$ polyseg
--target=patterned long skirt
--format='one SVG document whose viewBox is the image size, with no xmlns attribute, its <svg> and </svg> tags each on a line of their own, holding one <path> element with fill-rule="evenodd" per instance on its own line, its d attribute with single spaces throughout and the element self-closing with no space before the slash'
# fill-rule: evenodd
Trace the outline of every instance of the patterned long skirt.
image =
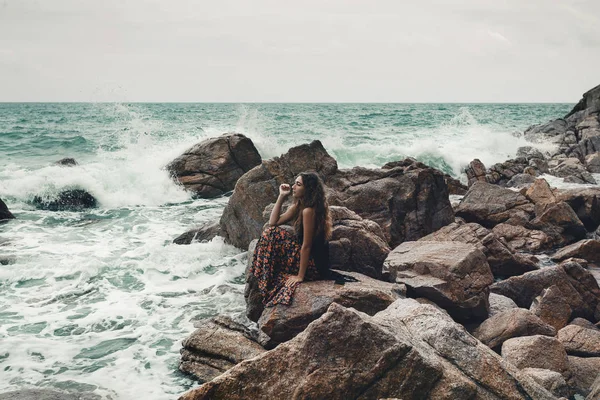
<svg viewBox="0 0 600 400">
<path fill-rule="evenodd" d="M 294 234 L 280 227 L 270 227 L 264 230 L 258 241 L 254 254 L 252 265 L 250 271 L 258 280 L 258 287 L 263 299 L 263 304 L 267 307 L 279 304 L 290 305 L 295 288 L 300 284 L 298 282 L 290 286 L 285 285 L 288 275 L 298 275 L 300 264 L 300 254 L 301 246 Z M 303 280 L 315 280 L 319 276 L 313 258 L 311 257 Z"/>
</svg>

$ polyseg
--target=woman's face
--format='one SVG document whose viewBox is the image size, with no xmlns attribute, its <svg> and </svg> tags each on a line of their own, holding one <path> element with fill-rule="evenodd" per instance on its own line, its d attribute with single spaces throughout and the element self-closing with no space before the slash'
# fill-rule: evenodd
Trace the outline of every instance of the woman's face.
<svg viewBox="0 0 600 400">
<path fill-rule="evenodd" d="M 295 181 L 295 182 L 292 187 L 293 197 L 298 199 L 303 197 L 304 195 L 305 188 L 301 176 L 298 176 Z"/>
</svg>

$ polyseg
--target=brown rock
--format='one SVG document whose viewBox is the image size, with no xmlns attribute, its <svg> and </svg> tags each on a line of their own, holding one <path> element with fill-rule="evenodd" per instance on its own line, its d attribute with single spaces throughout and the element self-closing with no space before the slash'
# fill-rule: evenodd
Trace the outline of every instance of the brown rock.
<svg viewBox="0 0 600 400">
<path fill-rule="evenodd" d="M 563 201 L 570 205 L 584 225 L 588 231 L 594 231 L 600 224 L 600 188 L 587 188 L 583 189 L 567 189 L 557 190 L 556 194 L 558 201 Z"/>
<path fill-rule="evenodd" d="M 583 327 L 584 328 L 596 330 L 600 330 L 600 328 L 595 325 L 591 322 L 583 318 L 574 318 L 570 323 L 570 325 L 574 325 Z"/>
<path fill-rule="evenodd" d="M 571 395 L 571 391 L 563 376 L 557 372 L 545 369 L 535 368 L 524 368 L 523 372 L 530 376 L 539 384 L 558 397 L 562 397 L 569 398 Z"/>
<path fill-rule="evenodd" d="M 491 317 L 484 321 L 473 333 L 474 336 L 487 346 L 493 349 L 501 345 L 507 340 L 514 337 L 538 335 L 556 336 L 556 331 L 554 328 L 543 321 L 528 310 L 517 308 L 502 312 Z"/>
<path fill-rule="evenodd" d="M 435 232 L 420 239 L 419 241 L 437 241 L 444 242 L 448 241 L 465 243 L 474 245 L 484 253 L 494 276 L 507 277 L 538 269 L 535 262 L 519 254 L 515 254 L 498 238 L 496 234 L 476 223 L 466 223 L 456 222 L 442 228 Z"/>
<path fill-rule="evenodd" d="M 580 159 L 576 157 L 571 157 L 560 159 L 558 165 L 550 168 L 550 174 L 559 177 L 565 178 L 565 182 L 579 183 L 584 184 L 596 184 L 596 182 L 592 175 L 588 172 Z"/>
<path fill-rule="evenodd" d="M 543 232 L 539 230 L 531 230 L 521 226 L 511 225 L 502 223 L 495 226 L 492 230 L 497 236 L 505 240 L 509 248 L 513 251 L 522 251 L 532 253 L 538 253 L 551 248 L 553 244 L 549 237 Z"/>
<path fill-rule="evenodd" d="M 512 309 L 518 308 L 517 304 L 511 299 L 505 296 L 494 293 L 490 293 L 489 298 L 489 302 L 490 306 L 489 315 L 491 317 L 502 312 Z"/>
<path fill-rule="evenodd" d="M 552 190 L 549 185 L 545 179 L 536 179 L 533 185 L 526 191 L 525 195 L 530 201 L 536 205 L 536 215 L 541 215 L 549 205 L 553 204 L 557 202 L 557 200 Z"/>
<path fill-rule="evenodd" d="M 586 116 L 582 121 L 578 123 L 576 127 L 580 140 L 585 140 L 591 138 L 595 136 L 600 136 L 600 122 L 598 118 L 599 117 L 598 113 Z"/>
<path fill-rule="evenodd" d="M 600 173 L 600 153 L 589 154 L 585 159 L 585 164 L 588 171 L 592 173 Z"/>
<path fill-rule="evenodd" d="M 596 322 L 594 315 L 600 300 L 600 288 L 592 275 L 579 264 L 569 261 L 558 266 L 544 268 L 507 279 L 493 284 L 490 288 L 492 292 L 506 296 L 514 300 L 519 307 L 526 308 L 530 307 L 535 297 L 541 294 L 543 290 L 556 285 L 567 303 L 572 308 L 572 317 L 582 317 Z"/>
<path fill-rule="evenodd" d="M 600 240 L 585 239 L 561 249 L 552 256 L 552 260 L 559 262 L 571 258 L 576 258 L 583 259 L 591 263 L 600 263 Z"/>
<path fill-rule="evenodd" d="M 585 238 L 587 233 L 586 229 L 573 210 L 566 202 L 560 202 L 550 206 L 540 215 L 531 221 L 525 226 L 529 229 L 534 229 L 543 231 L 550 239 L 554 245 L 563 246 Z"/>
<path fill-rule="evenodd" d="M 538 368 L 547 369 L 561 373 L 564 377 L 569 372 L 569 363 L 566 352 L 560 342 L 554 337 L 539 335 L 512 338 L 505 341 L 502 346 L 502 357 L 520 369 L 527 368 Z"/>
<path fill-rule="evenodd" d="M 449 175 L 445 175 L 445 181 L 448 187 L 449 196 L 450 195 L 463 195 L 467 192 L 468 188 L 467 186 L 462 183 L 458 180 L 454 178 Z"/>
<path fill-rule="evenodd" d="M 384 309 L 397 299 L 405 295 L 404 288 L 399 285 L 373 279 L 357 273 L 343 272 L 343 274 L 354 278 L 357 282 L 346 282 L 342 286 L 330 280 L 325 280 L 310 282 L 304 282 L 296 289 L 292 302 L 289 306 L 281 305 L 265 308 L 258 321 L 259 334 L 258 341 L 266 348 L 272 348 L 291 339 L 301 332 L 313 321 L 317 319 L 326 312 L 328 307 L 334 302 L 345 307 L 350 307 L 367 314 L 372 315 Z"/>
<path fill-rule="evenodd" d="M 182 342 L 181 357 L 179 368 L 181 371 L 192 375 L 202 382 L 209 381 L 227 370 L 242 361 L 256 356 L 265 352 L 248 329 L 225 316 L 220 316 L 212 319 L 198 322 L 195 325 L 198 329 Z"/>
<path fill-rule="evenodd" d="M 468 187 L 472 186 L 473 182 L 479 181 L 486 182 L 486 169 L 483 163 L 479 159 L 475 159 L 470 162 L 468 166 L 464 169 L 467 176 L 468 182 Z"/>
<path fill-rule="evenodd" d="M 574 144 L 563 150 L 564 154 L 571 158 L 577 158 L 582 164 L 585 160 L 588 155 L 600 152 L 600 136 L 594 136 L 583 140 L 576 144 Z"/>
<path fill-rule="evenodd" d="M 569 385 L 574 388 L 576 392 L 583 396 L 588 396 L 590 393 L 600 370 L 600 357 L 593 357 L 585 358 L 573 356 L 568 356 L 571 374 L 570 378 L 568 380 Z"/>
<path fill-rule="evenodd" d="M 583 357 L 600 357 L 600 331 L 594 329 L 590 329 L 575 325 L 569 325 L 559 330 L 557 338 L 563 345 L 568 354 L 571 355 Z"/>
<path fill-rule="evenodd" d="M 242 134 L 230 133 L 214 138 L 208 139 L 197 144 L 166 166 L 171 175 L 188 190 L 192 191 L 195 196 L 203 198 L 212 198 L 233 190 L 238 179 L 249 170 L 260 164 L 261 158 L 252 141 Z"/>
<path fill-rule="evenodd" d="M 517 192 L 492 184 L 481 182 L 475 182 L 461 201 L 456 210 L 456 216 L 462 218 L 468 222 L 475 222 L 487 228 L 492 228 L 496 225 L 504 222 L 515 225 L 521 225 L 527 222 L 533 217 L 534 205 L 528 201 L 525 197 Z"/>
<path fill-rule="evenodd" d="M 572 310 L 568 303 L 565 300 L 558 286 L 554 285 L 549 288 L 542 291 L 541 295 L 536 297 L 533 302 L 530 310 L 543 321 L 556 329 L 557 331 L 566 326 L 570 319 Z"/>
<path fill-rule="evenodd" d="M 596 400 L 600 399 L 600 373 L 598 373 L 598 374 L 590 389 L 590 392 L 586 398 L 586 400 Z"/>
<path fill-rule="evenodd" d="M 384 263 L 384 273 L 389 273 L 391 281 L 405 284 L 407 288 L 407 294 L 411 297 L 424 297 L 431 300 L 449 312 L 452 317 L 461 321 L 471 321 L 484 320 L 488 315 L 489 306 L 488 299 L 489 292 L 488 287 L 493 281 L 493 276 L 484 255 L 476 246 L 455 242 L 435 242 L 420 241 L 416 242 L 405 242 L 393 250 L 388 256 Z"/>
</svg>

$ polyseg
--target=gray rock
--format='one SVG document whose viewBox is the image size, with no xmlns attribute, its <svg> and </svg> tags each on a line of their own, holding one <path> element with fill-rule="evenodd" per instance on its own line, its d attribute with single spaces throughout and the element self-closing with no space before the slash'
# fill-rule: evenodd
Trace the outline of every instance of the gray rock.
<svg viewBox="0 0 600 400">
<path fill-rule="evenodd" d="M 493 276 L 483 253 L 474 245 L 452 242 L 419 241 L 417 242 L 405 242 L 390 252 L 384 263 L 383 273 L 388 273 L 391 281 L 405 284 L 407 288 L 407 294 L 411 297 L 423 297 L 431 300 L 444 309 L 454 318 L 460 321 L 481 321 L 487 318 L 489 307 L 488 297 L 489 293 L 488 287 L 493 281 Z"/>
<path fill-rule="evenodd" d="M 564 118 L 568 118 L 574 115 L 583 111 L 590 113 L 592 113 L 600 111 L 600 84 L 582 95 L 582 98 L 574 107 Z"/>
<path fill-rule="evenodd" d="M 564 376 L 568 375 L 569 367 L 569 362 L 567 354 L 560 341 L 553 337 L 541 335 L 528 336 L 512 338 L 505 341 L 502 346 L 502 357 L 520 369 L 529 368 L 539 368 L 546 369 L 560 373 Z"/>
<path fill-rule="evenodd" d="M 13 214 L 9 211 L 7 206 L 1 198 L 0 201 L 0 221 L 6 220 L 13 219 L 15 218 Z"/>
<path fill-rule="evenodd" d="M 585 160 L 585 164 L 588 171 L 592 173 L 600 173 L 600 153 L 596 153 L 586 156 Z"/>
<path fill-rule="evenodd" d="M 528 188 L 535 182 L 536 178 L 529 174 L 525 173 L 521 173 L 514 176 L 506 183 L 506 187 L 519 189 L 524 188 Z"/>
<path fill-rule="evenodd" d="M 586 188 L 582 189 L 569 189 L 556 191 L 556 197 L 558 201 L 563 201 L 570 205 L 577 215 L 588 231 L 593 232 L 600 224 L 600 188 Z"/>
<path fill-rule="evenodd" d="M 534 368 L 524 368 L 523 372 L 530 376 L 539 384 L 558 397 L 562 397 L 569 398 L 571 395 L 571 391 L 565 379 L 560 373 L 546 369 Z"/>
<path fill-rule="evenodd" d="M 600 374 L 599 372 L 595 380 L 590 388 L 590 392 L 586 398 L 586 400 L 596 400 L 600 399 Z"/>
<path fill-rule="evenodd" d="M 518 308 L 517 304 L 511 299 L 505 296 L 494 293 L 490 293 L 489 297 L 489 301 L 490 307 L 489 316 L 492 317 L 502 312 L 512 309 Z"/>
<path fill-rule="evenodd" d="M 49 197 L 35 196 L 33 199 L 33 203 L 36 208 L 52 211 L 80 211 L 91 208 L 95 208 L 98 206 L 98 202 L 96 198 L 88 192 L 82 189 L 75 189 L 71 190 L 67 190 L 61 191 L 56 197 Z"/>
<path fill-rule="evenodd" d="M 204 224 L 199 227 L 188 231 L 182 234 L 172 241 L 173 243 L 181 245 L 191 244 L 193 242 L 203 242 L 212 240 L 215 237 L 221 235 L 220 226 L 218 222 Z"/>
<path fill-rule="evenodd" d="M 578 393 L 583 396 L 588 396 L 590 393 L 600 370 L 600 357 L 584 357 L 568 356 L 571 375 L 567 380 L 570 386 Z M 598 400 L 595 397 L 594 400 Z"/>
<path fill-rule="evenodd" d="M 600 152 L 600 136 L 593 136 L 582 141 L 569 147 L 562 152 L 566 155 L 571 158 L 577 158 L 582 163 L 584 163 L 587 156 L 596 153 Z"/>
<path fill-rule="evenodd" d="M 534 147 L 530 146 L 523 146 L 518 148 L 517 153 L 517 157 L 522 157 L 528 159 L 526 160 L 534 159 L 538 159 L 545 160 L 545 157 L 541 151 Z"/>
<path fill-rule="evenodd" d="M 92 393 L 78 393 L 59 391 L 48 389 L 24 389 L 0 394 L 0 400 L 100 400 L 101 397 Z"/>
<path fill-rule="evenodd" d="M 533 126 L 529 127 L 524 133 L 525 139 L 531 142 L 538 143 L 548 141 L 565 135 L 569 126 L 566 120 L 562 119 L 558 119 L 541 125 Z"/>
<path fill-rule="evenodd" d="M 55 162 L 56 165 L 64 166 L 68 167 L 77 166 L 78 164 L 74 158 L 64 158 L 60 160 Z"/>
<path fill-rule="evenodd" d="M 547 207 L 543 213 L 525 224 L 525 228 L 542 231 L 546 234 L 553 246 L 564 246 L 585 238 L 587 234 L 587 230 L 573 209 L 565 202 L 558 202 Z"/>
<path fill-rule="evenodd" d="M 550 168 L 549 173 L 555 176 L 565 178 L 565 182 L 588 184 L 596 184 L 595 180 L 582 163 L 579 158 L 572 157 L 570 158 L 561 159 L 557 166 Z"/>
</svg>

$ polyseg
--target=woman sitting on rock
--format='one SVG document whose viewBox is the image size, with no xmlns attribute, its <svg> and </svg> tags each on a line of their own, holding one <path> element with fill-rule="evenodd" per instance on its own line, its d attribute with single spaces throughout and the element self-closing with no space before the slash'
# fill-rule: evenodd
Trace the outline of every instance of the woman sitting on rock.
<svg viewBox="0 0 600 400">
<path fill-rule="evenodd" d="M 299 175 L 291 188 L 288 184 L 280 185 L 278 198 L 271 213 L 268 228 L 264 230 L 257 244 L 250 272 L 257 278 L 259 290 L 262 296 L 264 305 L 268 307 L 278 304 L 290 304 L 295 288 L 305 280 L 316 280 L 328 270 L 328 241 L 331 235 L 331 220 L 322 182 L 317 173 L 307 172 Z M 282 203 L 291 192 L 295 201 L 284 214 L 280 215 Z M 293 220 L 295 234 L 278 226 Z"/>
</svg>

